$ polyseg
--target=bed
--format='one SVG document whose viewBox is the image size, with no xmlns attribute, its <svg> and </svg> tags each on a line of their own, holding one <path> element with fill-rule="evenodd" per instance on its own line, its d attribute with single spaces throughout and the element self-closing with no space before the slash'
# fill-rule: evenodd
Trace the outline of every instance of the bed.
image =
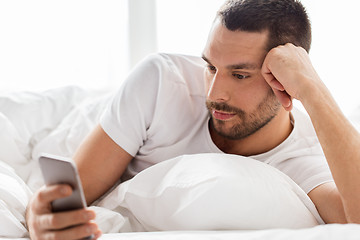
<svg viewBox="0 0 360 240">
<path fill-rule="evenodd" d="M 360 239 L 360 224 L 324 224 L 313 205 L 304 192 L 286 176 L 264 164 L 260 164 L 250 159 L 230 155 L 208 154 L 183 156 L 161 163 L 144 171 L 129 181 L 119 184 L 92 207 L 97 213 L 97 221 L 104 234 L 101 239 L 248 239 Z M 33 192 L 43 184 L 37 160 L 42 152 L 70 157 L 84 138 L 97 123 L 103 110 L 112 98 L 112 90 L 94 91 L 72 86 L 39 92 L 0 93 L 0 239 L 28 239 L 28 234 L 24 224 L 24 215 L 27 203 Z M 360 111 L 355 111 L 350 118 L 358 129 L 360 125 Z M 249 186 L 257 190 L 249 192 Z M 230 199 L 223 197 L 232 194 Z M 208 167 L 203 168 L 205 160 Z M 244 189 L 248 191 L 244 197 Z"/>
</svg>

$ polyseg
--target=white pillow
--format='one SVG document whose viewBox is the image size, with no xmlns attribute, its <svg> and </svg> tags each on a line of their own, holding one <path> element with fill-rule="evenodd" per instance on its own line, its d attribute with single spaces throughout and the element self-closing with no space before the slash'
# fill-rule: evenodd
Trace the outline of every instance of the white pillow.
<svg viewBox="0 0 360 240">
<path fill-rule="evenodd" d="M 198 154 L 178 157 L 155 165 L 141 172 L 132 179 L 122 184 L 109 195 L 100 205 L 119 210 L 124 214 L 134 214 L 129 219 L 136 219 L 146 231 L 193 230 L 231 230 L 254 229 L 283 228 L 307 228 L 323 223 L 313 204 L 303 190 L 284 174 L 273 167 L 252 159 L 235 155 L 221 154 Z M 133 230 L 142 228 L 133 226 Z"/>
<path fill-rule="evenodd" d="M 31 91 L 27 92 L 25 91 L 6 93 L 0 94 L 0 112 L 4 114 L 11 122 L 19 132 L 23 138 L 27 141 L 35 134 L 44 131 L 53 129 L 61 120 L 74 106 L 85 98 L 88 93 L 84 90 L 75 86 L 68 86 L 66 87 L 56 88 L 41 92 Z"/>
</svg>

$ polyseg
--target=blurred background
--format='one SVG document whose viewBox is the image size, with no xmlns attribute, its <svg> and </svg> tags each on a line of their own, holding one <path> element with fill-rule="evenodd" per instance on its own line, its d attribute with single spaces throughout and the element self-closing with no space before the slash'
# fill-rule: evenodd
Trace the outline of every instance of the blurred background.
<svg viewBox="0 0 360 240">
<path fill-rule="evenodd" d="M 158 52 L 180 53 L 200 56 L 216 12 L 224 0 L 74 0 L 0 0 L 0 91 L 41 90 L 68 85 L 74 85 L 94 89 L 104 89 L 118 87 L 127 74 L 136 63 L 149 53 Z M 360 104 L 360 78 L 357 70 L 360 70 L 360 34 L 356 25 L 360 22 L 359 1 L 349 0 L 302 0 L 309 13 L 313 29 L 313 42 L 310 54 L 313 64 L 343 110 L 347 114 Z"/>
</svg>

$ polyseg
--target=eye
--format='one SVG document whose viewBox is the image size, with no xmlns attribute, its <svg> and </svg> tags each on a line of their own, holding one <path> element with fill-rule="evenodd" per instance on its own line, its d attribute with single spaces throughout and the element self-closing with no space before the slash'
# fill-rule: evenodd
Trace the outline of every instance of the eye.
<svg viewBox="0 0 360 240">
<path fill-rule="evenodd" d="M 244 79 L 250 77 L 248 75 L 236 74 L 235 73 L 232 75 L 238 79 Z"/>
<path fill-rule="evenodd" d="M 216 67 L 215 67 L 212 65 L 207 65 L 207 69 L 212 73 L 215 73 L 216 71 Z"/>
</svg>

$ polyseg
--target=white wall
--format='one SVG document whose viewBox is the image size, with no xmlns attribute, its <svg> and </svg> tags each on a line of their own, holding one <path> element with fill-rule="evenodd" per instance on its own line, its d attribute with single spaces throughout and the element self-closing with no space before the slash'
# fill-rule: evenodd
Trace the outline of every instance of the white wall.
<svg viewBox="0 0 360 240">
<path fill-rule="evenodd" d="M 127 36 L 126 32 L 127 18 L 127 0 L 106 0 L 102 1 L 92 0 L 63 0 L 59 1 L 45 0 L 1 0 L 0 8 L 0 90 L 21 90 L 26 89 L 37 90 L 72 84 L 76 84 L 92 88 L 104 87 L 110 84 L 116 84 L 124 72 L 128 70 L 127 53 Z"/>
<path fill-rule="evenodd" d="M 360 6 L 360 2 L 352 0 L 302 0 L 308 11 L 312 22 L 313 32 L 313 42 L 310 54 L 313 63 L 322 79 L 326 84 L 345 113 L 351 112 L 356 106 L 360 106 L 360 76 L 359 72 L 360 68 L 360 32 L 358 24 L 360 23 L 360 16 L 359 12 Z"/>
<path fill-rule="evenodd" d="M 163 52 L 167 52 L 180 53 L 200 56 L 206 43 L 207 37 L 218 8 L 222 5 L 223 1 L 219 0 L 157 0 L 158 44 L 158 51 Z"/>
</svg>

